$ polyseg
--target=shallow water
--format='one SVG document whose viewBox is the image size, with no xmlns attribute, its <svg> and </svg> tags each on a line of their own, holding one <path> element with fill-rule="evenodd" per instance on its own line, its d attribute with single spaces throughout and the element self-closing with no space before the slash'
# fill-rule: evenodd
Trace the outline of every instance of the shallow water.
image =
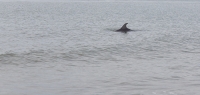
<svg viewBox="0 0 200 95">
<path fill-rule="evenodd" d="M 200 95 L 200 67 L 199 63 L 200 49 L 200 23 L 199 2 L 110 2 L 78 2 L 74 3 L 70 2 L 63 3 L 21 2 L 0 2 L 0 67 L 0 94 L 3 95 L 90 95 Z M 135 31 L 126 33 L 114 32 L 122 26 L 125 22 L 130 23 L 126 26 Z"/>
</svg>

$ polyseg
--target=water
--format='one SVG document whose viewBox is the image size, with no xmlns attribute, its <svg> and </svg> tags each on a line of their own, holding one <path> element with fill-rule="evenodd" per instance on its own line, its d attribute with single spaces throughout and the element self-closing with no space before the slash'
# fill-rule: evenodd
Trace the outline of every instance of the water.
<svg viewBox="0 0 200 95">
<path fill-rule="evenodd" d="M 39 2 L 0 2 L 0 67 L 0 95 L 200 95 L 200 63 L 200 31 L 200 2 L 147 2 L 143 2 L 74 2 L 57 3 Z M 128 27 L 136 31 L 125 34 L 113 31 L 120 28 L 125 22 L 129 23 Z"/>
</svg>

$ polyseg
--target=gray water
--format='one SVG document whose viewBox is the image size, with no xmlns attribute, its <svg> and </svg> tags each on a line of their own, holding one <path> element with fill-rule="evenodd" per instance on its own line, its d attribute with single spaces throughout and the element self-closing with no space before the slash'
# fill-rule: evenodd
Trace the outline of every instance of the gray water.
<svg viewBox="0 0 200 95">
<path fill-rule="evenodd" d="M 0 2 L 0 90 L 0 95 L 199 95 L 200 93 L 200 6 L 200 2 L 147 2 L 142 2 L 64 2 L 51 3 L 45 2 Z M 126 33 L 114 32 L 118 29 L 126 22 L 129 23 L 128 27 L 134 31 Z"/>
</svg>

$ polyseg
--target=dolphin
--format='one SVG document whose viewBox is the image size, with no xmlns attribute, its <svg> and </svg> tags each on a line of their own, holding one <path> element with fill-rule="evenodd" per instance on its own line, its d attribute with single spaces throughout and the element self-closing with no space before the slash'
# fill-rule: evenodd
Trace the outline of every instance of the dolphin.
<svg viewBox="0 0 200 95">
<path fill-rule="evenodd" d="M 125 23 L 120 29 L 116 30 L 117 31 L 127 33 L 129 31 L 133 31 L 125 26 L 129 23 Z"/>
</svg>

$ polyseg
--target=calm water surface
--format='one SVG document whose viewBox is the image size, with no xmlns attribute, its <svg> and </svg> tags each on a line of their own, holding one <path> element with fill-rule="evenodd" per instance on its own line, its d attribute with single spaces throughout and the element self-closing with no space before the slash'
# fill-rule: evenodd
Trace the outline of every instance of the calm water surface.
<svg viewBox="0 0 200 95">
<path fill-rule="evenodd" d="M 111 2 L 79 2 L 73 3 L 68 2 L 64 3 L 20 2 L 0 2 L 0 78 L 0 94 L 3 95 L 199 95 L 200 93 L 200 14 L 200 2 Z M 125 33 L 113 32 L 122 26 L 125 22 L 129 23 L 128 27 L 136 31 Z"/>
</svg>

